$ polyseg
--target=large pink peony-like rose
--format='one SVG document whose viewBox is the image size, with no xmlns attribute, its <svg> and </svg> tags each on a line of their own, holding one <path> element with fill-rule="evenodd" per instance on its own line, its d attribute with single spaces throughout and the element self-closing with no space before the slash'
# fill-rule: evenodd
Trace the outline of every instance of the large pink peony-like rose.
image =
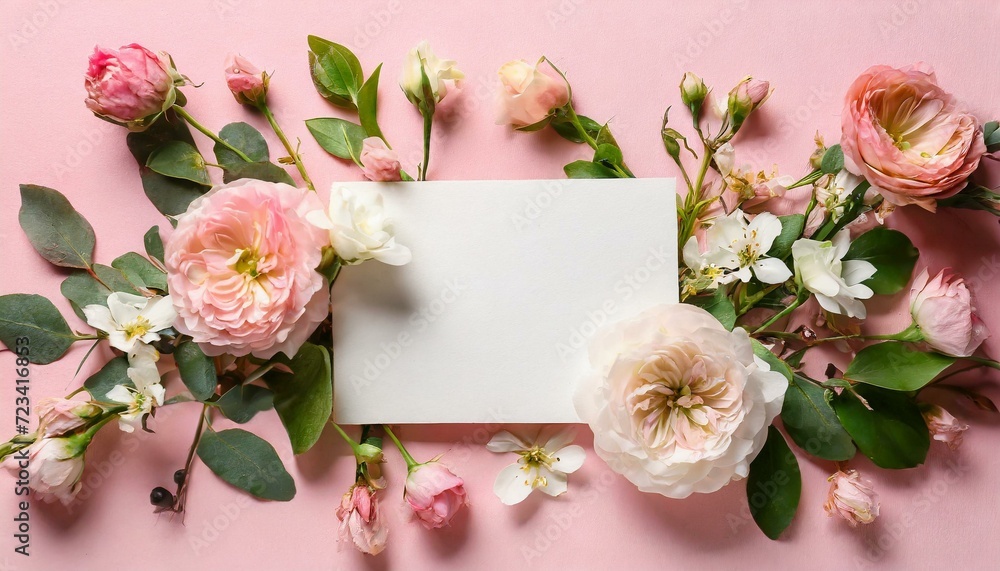
<svg viewBox="0 0 1000 571">
<path fill-rule="evenodd" d="M 780 373 L 769 371 L 765 363 L 755 358 L 748 334 L 740 328 L 728 332 L 708 311 L 687 304 L 656 306 L 633 319 L 616 324 L 595 338 L 590 357 L 597 373 L 578 387 L 575 400 L 577 413 L 594 430 L 594 450 L 615 471 L 625 476 L 641 490 L 675 498 L 717 491 L 731 481 L 746 477 L 751 462 L 765 444 L 767 428 L 780 411 L 787 383 Z"/>
<path fill-rule="evenodd" d="M 323 278 L 316 270 L 321 260 L 321 248 L 329 244 L 328 234 L 305 221 L 306 213 L 323 208 L 315 193 L 279 183 L 242 179 L 216 188 L 192 202 L 164 247 L 171 296 L 178 314 L 175 328 L 194 339 L 208 355 L 232 354 L 238 356 L 249 354 L 268 359 L 280 351 L 292 357 L 329 311 L 329 295 Z"/>
<path fill-rule="evenodd" d="M 916 204 L 930 211 L 935 211 L 936 200 L 952 196 L 962 189 L 966 180 L 975 170 L 986 149 L 981 128 L 975 117 L 960 108 L 952 95 L 941 89 L 932 70 L 924 63 L 897 69 L 882 65 L 871 67 L 857 78 L 848 90 L 842 118 L 842 145 L 846 168 L 853 173 L 866 178 L 890 203 L 898 205 Z"/>
<path fill-rule="evenodd" d="M 88 108 L 97 115 L 125 126 L 132 130 L 141 130 L 148 126 L 147 118 L 155 116 L 173 105 L 177 97 L 175 87 L 177 83 L 183 83 L 183 79 L 173 67 L 168 55 L 162 52 L 155 53 L 137 44 L 128 44 L 117 51 L 96 47 L 90 58 L 85 83 L 88 95 L 85 101 Z"/>
</svg>

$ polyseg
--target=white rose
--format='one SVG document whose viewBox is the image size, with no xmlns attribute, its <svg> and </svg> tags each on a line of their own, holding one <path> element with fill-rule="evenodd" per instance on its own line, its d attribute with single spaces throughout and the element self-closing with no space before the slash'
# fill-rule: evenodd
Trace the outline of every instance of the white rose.
<svg viewBox="0 0 1000 571">
<path fill-rule="evenodd" d="M 410 249 L 396 242 L 393 221 L 385 216 L 382 196 L 377 192 L 356 192 L 343 187 L 335 187 L 331 192 L 328 212 L 312 211 L 307 216 L 307 221 L 329 232 L 333 250 L 348 264 L 358 264 L 366 260 L 373 259 L 392 265 L 404 265 L 412 259 Z"/>
<path fill-rule="evenodd" d="M 590 360 L 597 371 L 578 388 L 575 400 L 577 412 L 595 433 L 594 451 L 614 469 L 642 490 L 682 499 L 695 492 L 710 493 L 748 474 L 750 463 L 764 445 L 768 427 L 780 411 L 787 383 L 781 374 L 769 371 L 766 364 L 755 358 L 747 332 L 739 328 L 729 332 L 705 310 L 686 304 L 656 306 L 633 319 L 613 325 L 598 336 L 591 348 Z"/>
<path fill-rule="evenodd" d="M 421 68 L 427 76 L 435 104 L 439 102 L 446 96 L 448 89 L 448 81 L 456 82 L 464 78 L 464 74 L 455 67 L 456 62 L 452 60 L 441 60 L 431 51 L 426 41 L 422 41 L 416 47 L 409 51 L 404 62 L 402 75 L 400 81 L 400 86 L 410 101 L 415 105 L 424 99 Z"/>
<path fill-rule="evenodd" d="M 796 276 L 806 289 L 814 294 L 822 308 L 829 312 L 864 319 L 866 315 L 866 308 L 861 300 L 871 298 L 874 291 L 861 283 L 876 274 L 876 267 L 869 262 L 861 260 L 842 261 L 850 246 L 849 231 L 841 231 L 829 241 L 819 241 L 807 239 L 800 239 L 793 243 L 792 250 Z"/>
</svg>

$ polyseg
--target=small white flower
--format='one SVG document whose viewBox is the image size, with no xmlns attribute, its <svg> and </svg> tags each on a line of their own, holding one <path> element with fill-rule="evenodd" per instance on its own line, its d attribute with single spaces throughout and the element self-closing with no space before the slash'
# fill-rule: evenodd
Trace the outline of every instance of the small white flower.
<svg viewBox="0 0 1000 571">
<path fill-rule="evenodd" d="M 701 271 L 705 268 L 723 268 L 726 274 L 718 279 L 718 283 L 729 283 L 735 278 L 747 283 L 753 275 L 763 283 L 774 284 L 781 283 L 791 277 L 792 273 L 781 260 L 766 257 L 774 242 L 781 232 L 781 221 L 775 216 L 767 212 L 759 214 L 748 224 L 744 213 L 738 209 L 731 214 L 716 220 L 706 231 L 708 250 L 699 256 L 694 255 L 699 252 L 696 237 L 691 237 L 685 247 L 685 263 L 697 272 Z M 691 260 L 701 268 L 692 267 L 689 258 L 698 258 Z"/>
<path fill-rule="evenodd" d="M 176 317 L 176 312 L 169 296 L 144 297 L 115 291 L 108 298 L 107 307 L 96 304 L 85 306 L 83 310 L 87 323 L 96 329 L 107 333 L 110 344 L 117 349 L 130 353 L 134 351 L 137 343 L 148 344 L 160 339 L 159 332 L 172 326 Z"/>
<path fill-rule="evenodd" d="M 829 312 L 864 319 L 866 315 L 866 308 L 861 300 L 871 298 L 874 291 L 861 283 L 876 274 L 876 267 L 869 262 L 861 260 L 842 261 L 850 246 L 849 232 L 843 230 L 829 241 L 818 241 L 807 239 L 796 240 L 791 249 L 797 277 L 804 287 L 815 295 L 822 308 Z"/>
<path fill-rule="evenodd" d="M 119 414 L 119 426 L 122 431 L 129 433 L 133 432 L 136 425 L 140 425 L 143 417 L 151 412 L 154 407 L 162 405 L 164 401 L 165 391 L 160 382 L 160 377 L 154 361 L 148 364 L 143 361 L 142 365 L 128 368 L 127 373 L 134 384 L 134 388 L 123 385 L 117 385 L 106 393 L 109 401 L 128 406 L 127 410 Z"/>
<path fill-rule="evenodd" d="M 436 104 L 446 96 L 448 89 L 448 82 L 457 82 L 464 78 L 464 74 L 455 67 L 456 62 L 452 60 L 441 60 L 432 52 L 426 41 L 422 41 L 408 53 L 404 62 L 402 75 L 400 81 L 400 86 L 410 101 L 415 105 L 424 99 L 421 68 L 426 75 Z"/>
<path fill-rule="evenodd" d="M 726 142 L 715 151 L 713 157 L 720 173 L 724 177 L 728 177 L 733 171 L 735 164 L 735 148 L 728 142 Z"/>
<path fill-rule="evenodd" d="M 358 264 L 366 260 L 374 259 L 390 265 L 404 265 L 412 260 L 411 250 L 395 241 L 395 232 L 392 220 L 386 217 L 381 194 L 376 191 L 359 193 L 342 187 L 332 189 L 328 212 L 312 211 L 307 216 L 307 220 L 314 225 L 329 231 L 332 246 L 336 253 L 348 264 Z"/>
<path fill-rule="evenodd" d="M 524 500 L 533 490 L 538 489 L 549 496 L 557 496 L 566 492 L 568 488 L 567 475 L 579 469 L 585 460 L 585 453 L 582 447 L 572 444 L 575 431 L 571 428 L 562 430 L 547 440 L 544 445 L 529 445 L 506 430 L 496 433 L 487 445 L 488 450 L 496 453 L 513 452 L 521 456 L 518 461 L 504 468 L 497 477 L 494 487 L 495 494 L 505 505 L 514 505 Z"/>
<path fill-rule="evenodd" d="M 815 188 L 817 201 L 830 215 L 832 221 L 836 222 L 843 216 L 845 205 L 847 200 L 858 185 L 862 183 L 864 179 L 845 170 L 841 170 L 836 176 L 827 180 L 827 184 Z"/>
</svg>

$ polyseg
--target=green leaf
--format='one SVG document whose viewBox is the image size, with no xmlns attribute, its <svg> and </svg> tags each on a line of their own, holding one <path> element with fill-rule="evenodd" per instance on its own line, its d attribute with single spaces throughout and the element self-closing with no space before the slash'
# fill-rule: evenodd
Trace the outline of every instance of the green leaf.
<svg viewBox="0 0 1000 571">
<path fill-rule="evenodd" d="M 930 442 L 928 429 L 918 407 L 907 394 L 867 385 L 856 385 L 854 391 L 866 401 L 872 410 L 868 409 L 851 391 L 845 390 L 839 395 L 831 395 L 831 402 L 843 426 L 855 441 L 859 450 L 880 467 L 890 469 L 912 468 L 921 464 L 925 461 Z"/>
<path fill-rule="evenodd" d="M 60 288 L 61 292 L 69 301 L 74 311 L 81 319 L 86 319 L 81 309 L 92 304 L 107 306 L 107 299 L 110 294 L 115 291 L 137 295 L 141 294 L 126 277 L 122 272 L 117 269 L 99 264 L 94 264 L 93 269 L 98 279 L 83 271 L 74 272 L 63 281 Z"/>
<path fill-rule="evenodd" d="M 383 64 L 379 64 L 371 75 L 361 88 L 358 95 L 358 110 L 360 123 L 369 137 L 377 137 L 386 140 L 377 122 L 377 94 L 380 71 Z"/>
<path fill-rule="evenodd" d="M 844 166 L 844 155 L 840 144 L 836 144 L 828 148 L 821 160 L 821 171 L 826 174 L 835 174 L 840 172 Z"/>
<path fill-rule="evenodd" d="M 574 178 L 578 179 L 585 178 L 618 178 L 618 174 L 604 165 L 584 160 L 578 160 L 564 166 L 564 171 L 568 178 Z"/>
<path fill-rule="evenodd" d="M 792 381 L 793 372 L 786 362 L 781 359 L 756 339 L 751 338 L 752 347 L 755 355 L 764 361 L 769 365 L 771 371 L 777 372 L 781 374 L 790 382 Z"/>
<path fill-rule="evenodd" d="M 288 433 L 295 454 L 300 454 L 310 449 L 319 438 L 332 413 L 332 378 L 330 357 L 326 348 L 306 342 L 292 360 L 279 358 L 275 360 L 286 362 L 294 373 L 271 371 L 264 378 L 268 386 L 274 393 L 274 406 Z"/>
<path fill-rule="evenodd" d="M 167 284 L 166 273 L 154 265 L 146 257 L 134 252 L 129 252 L 115 259 L 112 263 L 112 267 L 120 271 L 130 283 L 142 288 L 159 290 L 163 292 L 167 291 Z"/>
<path fill-rule="evenodd" d="M 601 126 L 595 139 L 598 146 L 605 144 L 608 144 L 618 148 L 620 147 L 612 134 L 608 123 Z"/>
<path fill-rule="evenodd" d="M 359 163 L 363 140 L 367 135 L 365 129 L 359 125 L 339 118 L 315 118 L 306 121 L 307 127 L 319 144 L 329 153 L 340 158 L 352 160 Z"/>
<path fill-rule="evenodd" d="M 223 182 L 228 183 L 238 179 L 247 178 L 272 182 L 284 183 L 295 187 L 295 183 L 291 176 L 281 167 L 269 162 L 241 162 L 226 167 L 223 176 Z"/>
<path fill-rule="evenodd" d="M 737 316 L 733 302 L 726 294 L 725 289 L 720 287 L 716 289 L 715 293 L 711 295 L 696 296 L 688 297 L 684 302 L 700 307 L 704 309 L 714 316 L 726 329 L 731 331 L 735 325 Z"/>
<path fill-rule="evenodd" d="M 985 124 L 983 129 L 984 139 L 988 153 L 992 153 L 1000 151 L 1000 122 L 994 121 L 990 121 Z"/>
<path fill-rule="evenodd" d="M 296 490 L 294 481 L 288 473 L 273 447 L 267 442 L 253 434 L 240 429 L 230 429 L 216 432 L 210 428 L 202 434 L 197 450 L 198 457 L 219 477 L 230 484 L 262 499 L 281 501 L 290 501 L 295 495 Z"/>
<path fill-rule="evenodd" d="M 932 352 L 925 352 L 912 349 L 908 344 L 896 341 L 889 341 L 869 346 L 859 351 L 844 373 L 844 378 L 897 391 L 914 391 L 924 387 L 955 362 L 956 358 Z"/>
<path fill-rule="evenodd" d="M 164 263 L 164 248 L 162 240 L 159 233 L 159 226 L 153 226 L 144 236 L 144 244 L 145 250 L 148 256 L 162 264 Z"/>
<path fill-rule="evenodd" d="M 26 356 L 32 364 L 48 364 L 62 357 L 76 339 L 68 324 L 51 301 L 39 295 L 29 294 L 11 294 L 0 296 L 0 341 L 11 351 L 16 353 L 19 347 L 28 346 L 28 352 Z"/>
<path fill-rule="evenodd" d="M 363 83 L 363 72 L 358 58 L 346 47 L 319 37 L 310 35 L 308 41 L 310 51 L 310 67 L 313 80 L 320 94 L 333 104 L 352 109 L 356 108 L 358 103 L 358 93 Z"/>
<path fill-rule="evenodd" d="M 19 214 L 19 223 L 35 250 L 52 264 L 63 267 L 86 269 L 93 263 L 93 253 L 96 239 L 93 229 L 86 219 L 75 210 L 65 196 L 53 189 L 36 185 L 22 184 L 20 188 L 21 198 L 21 206 Z"/>
<path fill-rule="evenodd" d="M 609 168 L 609 169 L 616 165 L 620 165 L 623 159 L 622 151 L 615 145 L 608 143 L 601 143 L 596 150 L 593 161 L 595 163 L 600 163 Z"/>
<path fill-rule="evenodd" d="M 557 116 L 552 119 L 551 124 L 554 130 L 563 138 L 574 143 L 581 144 L 585 142 L 585 139 L 581 137 L 577 129 L 569 119 L 564 116 Z M 602 128 L 601 124 L 586 116 L 580 115 L 577 117 L 584 129 L 591 138 L 597 137 Z"/>
<path fill-rule="evenodd" d="M 214 395 L 218 381 L 214 364 L 212 359 L 205 355 L 197 343 L 187 342 L 179 345 L 174 353 L 174 357 L 183 383 L 197 400 L 203 401 Z"/>
<path fill-rule="evenodd" d="M 909 283 L 913 269 L 919 256 L 918 251 L 907 236 L 901 232 L 883 227 L 877 227 L 863 234 L 853 241 L 844 259 L 849 260 L 864 260 L 873 264 L 877 270 L 875 274 L 863 283 L 872 289 L 875 293 L 885 295 L 897 293 Z"/>
<path fill-rule="evenodd" d="M 781 414 L 782 422 L 789 435 L 796 444 L 811 455 L 827 460 L 836 461 L 845 461 L 854 457 L 856 450 L 851 438 L 841 424 L 835 412 L 826 399 L 826 390 L 800 375 L 795 374 L 790 381 L 784 400 Z"/>
<path fill-rule="evenodd" d="M 141 168 L 145 166 L 151 153 L 165 143 L 171 141 L 180 141 L 185 142 L 193 146 L 195 142 L 185 121 L 177 116 L 172 110 L 168 110 L 161 119 L 154 122 L 144 131 L 130 132 L 126 137 L 127 147 Z"/>
<path fill-rule="evenodd" d="M 180 141 L 170 141 L 165 143 L 150 154 L 146 166 L 155 172 L 168 177 L 188 180 L 205 186 L 212 185 L 209 177 L 204 159 L 195 147 L 188 143 Z"/>
<path fill-rule="evenodd" d="M 182 179 L 171 178 L 157 173 L 144 166 L 140 171 L 141 182 L 146 196 L 162 215 L 173 217 L 185 213 L 190 203 L 204 194 L 210 187 Z"/>
<path fill-rule="evenodd" d="M 121 356 L 108 361 L 100 370 L 89 377 L 84 383 L 84 387 L 95 401 L 102 402 L 110 402 L 106 394 L 117 385 L 123 385 L 127 387 L 134 387 L 134 384 L 128 376 L 127 371 L 129 367 L 127 357 Z"/>
<path fill-rule="evenodd" d="M 273 392 L 263 387 L 252 385 L 236 385 L 226 392 L 216 403 L 224 415 L 234 422 L 241 424 L 248 422 L 259 412 L 266 411 L 273 407 Z"/>
<path fill-rule="evenodd" d="M 781 224 L 781 232 L 772 245 L 767 255 L 773 258 L 782 259 L 786 258 L 791 252 L 792 245 L 797 239 L 801 238 L 804 230 L 806 220 L 804 214 L 792 214 L 778 217 Z"/>
<path fill-rule="evenodd" d="M 256 162 L 269 162 L 269 151 L 267 143 L 262 134 L 252 126 L 244 122 L 234 122 L 223 127 L 218 134 L 220 138 L 241 151 Z M 235 166 L 246 163 L 240 156 L 217 142 L 214 146 L 214 152 L 219 164 L 225 167 Z"/>
<path fill-rule="evenodd" d="M 769 425 L 766 441 L 763 448 L 751 464 L 746 486 L 748 502 L 751 514 L 760 529 L 772 540 L 776 540 L 790 524 L 797 510 L 801 493 L 801 476 L 797 461 L 778 429 Z"/>
</svg>

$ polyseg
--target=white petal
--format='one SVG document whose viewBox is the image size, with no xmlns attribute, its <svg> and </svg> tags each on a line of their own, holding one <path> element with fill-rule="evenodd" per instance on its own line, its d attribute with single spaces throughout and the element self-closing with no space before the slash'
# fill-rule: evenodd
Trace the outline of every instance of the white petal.
<svg viewBox="0 0 1000 571">
<path fill-rule="evenodd" d="M 513 434 L 507 431 L 500 431 L 493 436 L 486 446 L 488 450 L 499 453 L 508 452 L 514 452 L 530 448 L 530 446 Z"/>
<path fill-rule="evenodd" d="M 842 276 L 847 285 L 852 286 L 860 283 L 874 276 L 877 270 L 875 266 L 868 261 L 860 260 L 849 260 L 842 263 L 843 267 Z"/>
<path fill-rule="evenodd" d="M 792 272 L 788 268 L 783 261 L 773 258 L 764 258 L 757 260 L 753 266 L 754 273 L 759 280 L 765 283 L 772 284 L 778 284 L 784 282 L 792 276 Z"/>
<path fill-rule="evenodd" d="M 153 297 L 141 313 L 151 324 L 150 330 L 155 332 L 172 326 L 177 316 L 169 295 L 165 297 Z"/>
<path fill-rule="evenodd" d="M 542 467 L 539 474 L 546 479 L 546 485 L 538 487 L 539 491 L 551 496 L 558 496 L 564 493 L 568 490 L 568 480 L 567 475 L 561 472 L 556 472 L 550 471 Z"/>
<path fill-rule="evenodd" d="M 522 501 L 529 496 L 533 488 L 531 484 L 533 476 L 525 471 L 520 463 L 515 463 L 506 467 L 501 471 L 496 480 L 494 486 L 494 494 L 506 505 L 513 505 Z"/>
<path fill-rule="evenodd" d="M 140 296 L 118 292 L 114 292 L 108 296 L 108 307 L 115 322 L 121 325 L 134 321 L 136 317 L 140 314 L 140 309 L 146 305 L 146 298 Z"/>
<path fill-rule="evenodd" d="M 412 259 L 412 254 L 408 247 L 399 244 L 395 244 L 388 248 L 375 250 L 371 253 L 376 260 L 389 265 L 398 266 L 408 264 Z"/>
<path fill-rule="evenodd" d="M 550 454 L 560 450 L 571 444 L 575 440 L 576 431 L 575 427 L 570 426 L 560 430 L 547 439 L 543 447 Z"/>
<path fill-rule="evenodd" d="M 763 212 L 755 217 L 750 223 L 746 234 L 750 234 L 753 230 L 757 232 L 757 240 L 760 244 L 760 251 L 767 252 L 771 247 L 775 239 L 780 235 L 782 227 L 779 219 L 771 213 Z"/>
<path fill-rule="evenodd" d="M 126 405 L 130 405 L 133 404 L 135 399 L 133 394 L 125 385 L 116 385 L 106 393 L 106 395 L 109 401 Z"/>
<path fill-rule="evenodd" d="M 576 445 L 571 445 L 555 452 L 555 461 L 552 465 L 552 470 L 568 474 L 575 472 L 582 466 L 585 460 L 586 456 L 585 450 L 580 446 Z"/>
<path fill-rule="evenodd" d="M 118 329 L 118 325 L 113 320 L 110 310 L 104 306 L 95 304 L 85 306 L 82 310 L 88 324 L 98 330 L 109 333 Z"/>
</svg>

